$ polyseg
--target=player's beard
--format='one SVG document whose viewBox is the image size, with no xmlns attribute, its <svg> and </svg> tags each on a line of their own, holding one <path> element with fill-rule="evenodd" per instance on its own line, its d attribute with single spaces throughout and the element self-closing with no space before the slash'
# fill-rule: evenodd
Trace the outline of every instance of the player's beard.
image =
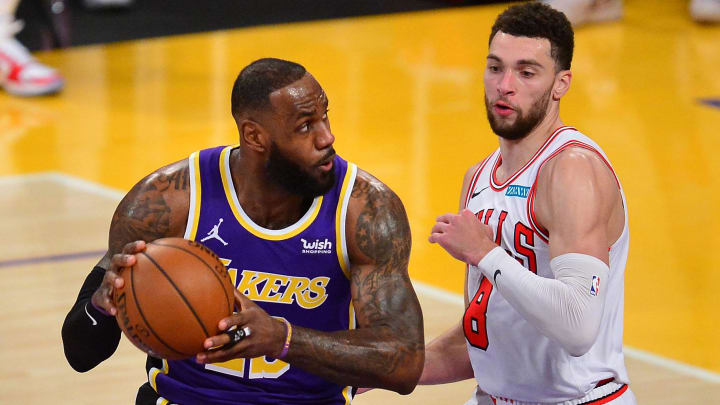
<svg viewBox="0 0 720 405">
<path fill-rule="evenodd" d="M 523 138 L 529 134 L 545 117 L 547 113 L 547 109 L 550 99 L 550 93 L 553 87 L 549 87 L 547 91 L 532 104 L 528 112 L 526 113 L 519 109 L 515 109 L 517 116 L 514 124 L 504 124 L 501 120 L 496 118 L 492 110 L 493 107 L 485 94 L 485 103 L 488 120 L 492 130 L 496 135 L 509 140 L 518 140 Z"/>
<path fill-rule="evenodd" d="M 266 173 L 269 179 L 276 184 L 290 193 L 301 196 L 305 198 L 314 198 L 328 192 L 335 185 L 335 172 L 334 167 L 327 172 L 323 172 L 319 178 L 313 176 L 296 163 L 289 159 L 273 142 L 271 145 L 270 155 L 266 164 Z M 334 148 L 331 148 L 326 156 L 326 158 L 335 154 Z"/>
</svg>

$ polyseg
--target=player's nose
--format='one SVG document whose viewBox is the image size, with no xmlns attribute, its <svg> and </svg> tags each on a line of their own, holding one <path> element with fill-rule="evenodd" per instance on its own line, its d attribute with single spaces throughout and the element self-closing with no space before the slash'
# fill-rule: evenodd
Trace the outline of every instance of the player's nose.
<svg viewBox="0 0 720 405">
<path fill-rule="evenodd" d="M 333 145 L 335 138 L 332 132 L 328 123 L 323 122 L 319 124 L 319 128 L 317 136 L 315 138 L 316 147 L 321 150 L 329 147 Z"/>
<path fill-rule="evenodd" d="M 515 86 L 513 72 L 509 69 L 504 72 L 497 85 L 497 90 L 500 95 L 504 95 L 513 94 L 515 91 Z"/>
</svg>

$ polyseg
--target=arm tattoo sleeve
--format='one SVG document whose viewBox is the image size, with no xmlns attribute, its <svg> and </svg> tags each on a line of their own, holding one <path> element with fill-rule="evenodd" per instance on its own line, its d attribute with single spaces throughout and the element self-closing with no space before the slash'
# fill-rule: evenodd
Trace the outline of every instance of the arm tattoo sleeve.
<svg viewBox="0 0 720 405">
<path fill-rule="evenodd" d="M 173 212 L 173 208 L 178 212 L 178 207 L 172 207 L 169 198 L 173 192 L 189 190 L 189 170 L 186 166 L 184 169 L 174 171 L 169 174 L 159 173 L 152 175 L 136 186 L 120 204 L 113 217 L 110 232 L 110 248 L 113 253 L 120 252 L 125 244 L 135 240 L 151 241 L 160 238 L 174 235 L 181 224 L 173 223 L 173 217 L 183 213 Z"/>
<path fill-rule="evenodd" d="M 294 331 L 289 356 L 291 363 L 329 379 L 349 385 L 388 388 L 404 394 L 412 391 L 422 370 L 424 354 L 424 342 L 422 316 L 419 305 L 407 273 L 411 241 L 410 231 L 405 211 L 399 199 L 389 188 L 365 173 L 360 173 L 351 196 L 360 207 L 355 223 L 348 222 L 348 241 L 351 258 L 351 285 L 359 329 L 329 334 L 298 328 L 297 337 Z"/>
</svg>

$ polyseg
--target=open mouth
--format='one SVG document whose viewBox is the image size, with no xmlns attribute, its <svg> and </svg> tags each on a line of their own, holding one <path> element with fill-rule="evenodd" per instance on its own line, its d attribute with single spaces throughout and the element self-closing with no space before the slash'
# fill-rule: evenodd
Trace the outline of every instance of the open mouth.
<svg viewBox="0 0 720 405">
<path fill-rule="evenodd" d="M 326 159 L 318 165 L 319 168 L 324 171 L 329 171 L 331 168 L 332 170 L 335 154 L 332 154 L 331 156 Z"/>
<path fill-rule="evenodd" d="M 515 111 L 514 110 L 514 109 L 507 104 L 503 102 L 496 102 L 494 105 L 495 110 L 498 114 L 503 115 L 508 115 Z"/>
<path fill-rule="evenodd" d="M 331 169 L 333 165 L 333 161 L 331 160 L 326 163 L 322 164 L 319 166 L 321 169 L 326 171 Z"/>
</svg>

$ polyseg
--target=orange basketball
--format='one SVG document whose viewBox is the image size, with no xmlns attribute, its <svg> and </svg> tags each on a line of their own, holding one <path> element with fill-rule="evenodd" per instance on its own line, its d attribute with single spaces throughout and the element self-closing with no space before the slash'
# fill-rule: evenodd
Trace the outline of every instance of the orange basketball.
<svg viewBox="0 0 720 405">
<path fill-rule="evenodd" d="M 234 301 L 233 294 L 234 287 L 224 265 L 212 251 L 200 243 L 179 238 L 164 238 L 148 243 L 145 252 L 136 255 L 137 261 L 135 265 L 121 270 L 120 275 L 125 281 L 124 286 L 113 293 L 113 301 L 118 311 L 116 316 L 117 322 L 129 340 L 143 351 L 155 357 L 176 360 L 191 357 L 204 350 L 203 342 L 207 337 L 219 334 L 218 321 L 232 314 Z"/>
</svg>

